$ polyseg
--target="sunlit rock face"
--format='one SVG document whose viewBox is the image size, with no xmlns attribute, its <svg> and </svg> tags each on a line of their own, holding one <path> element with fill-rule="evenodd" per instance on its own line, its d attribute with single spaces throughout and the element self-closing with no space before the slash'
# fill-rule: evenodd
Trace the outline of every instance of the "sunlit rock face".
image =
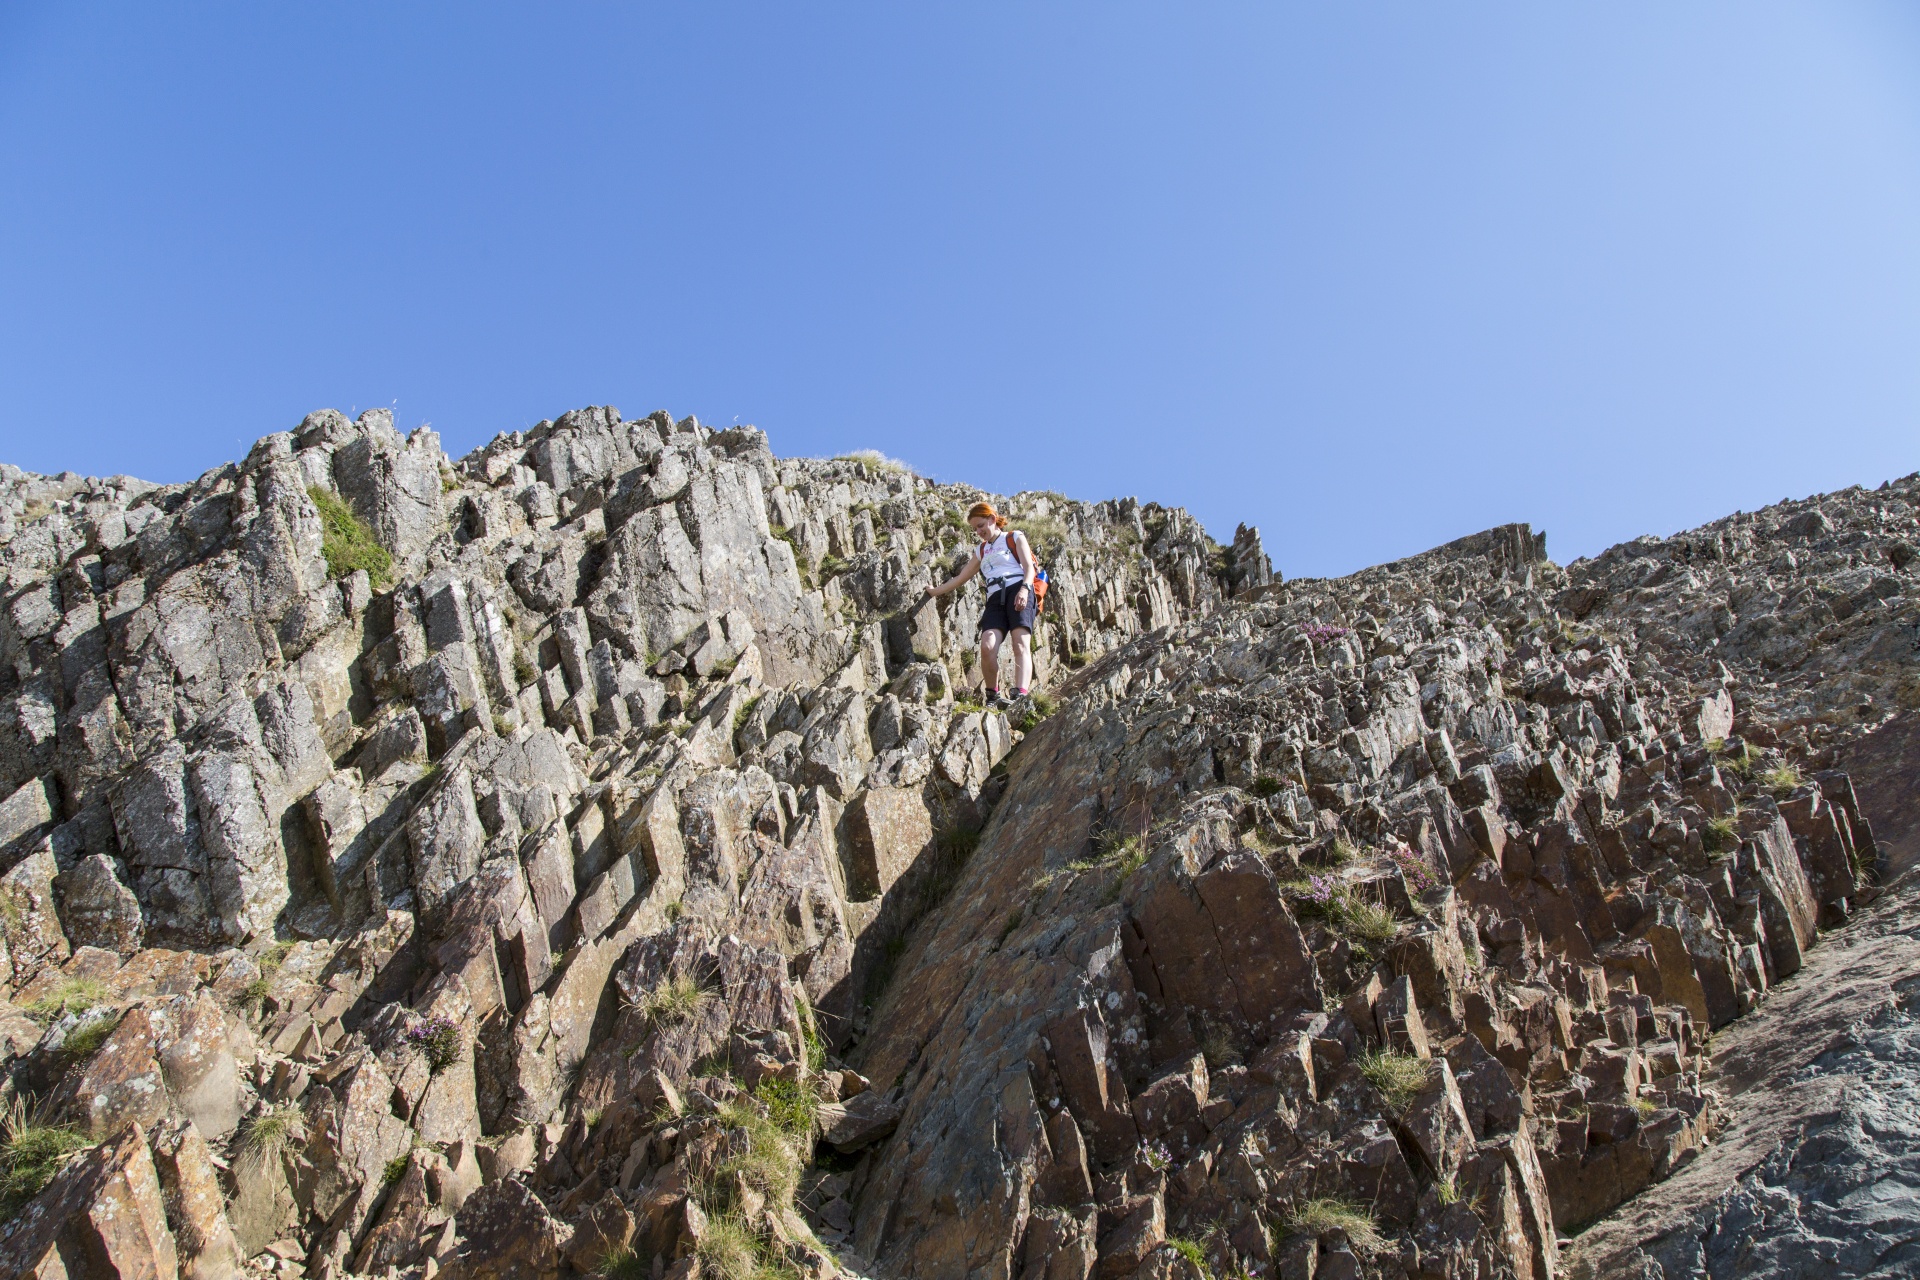
<svg viewBox="0 0 1920 1280">
<path fill-rule="evenodd" d="M 1562 1237 L 1698 1160 L 1743 1104 L 1714 1080 L 1708 1034 L 1791 1006 L 1791 980 L 1912 856 L 1900 789 L 1916 665 L 1914 482 L 1790 504 L 1558 568 L 1526 526 L 1507 526 L 1341 580 L 1283 581 L 1249 527 L 1220 546 L 1181 510 L 1036 492 L 996 498 L 1049 573 L 1030 699 L 988 700 L 975 656 L 980 584 L 931 602 L 922 593 L 966 562 L 972 488 L 937 485 L 884 458 L 778 459 L 760 432 L 591 407 L 450 460 L 433 434 L 324 410 L 188 486 L 0 473 L 0 1037 L 15 1128 L 56 1153 L 14 1181 L 0 1252 L 6 1274 L 646 1276 L 1552 1276 Z"/>
</svg>

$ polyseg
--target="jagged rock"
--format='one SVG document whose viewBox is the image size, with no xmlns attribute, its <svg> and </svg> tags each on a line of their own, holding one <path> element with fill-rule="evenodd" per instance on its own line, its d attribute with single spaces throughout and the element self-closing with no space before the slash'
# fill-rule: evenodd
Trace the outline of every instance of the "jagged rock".
<svg viewBox="0 0 1920 1280">
<path fill-rule="evenodd" d="M 542 1276 L 591 1267 L 621 1242 L 662 1274 L 691 1275 L 721 1174 L 770 1102 L 813 1091 L 826 1144 L 860 1157 L 798 1206 L 875 1275 L 1198 1276 L 1182 1240 L 1200 1241 L 1212 1272 L 1552 1276 L 1561 1232 L 1698 1163 L 1721 1117 L 1704 1040 L 1790 999 L 1826 944 L 1907 864 L 1918 479 L 1766 510 L 1559 568 L 1531 528 L 1508 525 L 1336 581 L 1283 581 L 1250 527 L 1219 547 L 1183 511 L 1032 493 L 994 500 L 1031 527 L 1053 582 L 1035 666 L 1051 697 L 986 711 L 967 701 L 980 586 L 927 602 L 967 547 L 956 517 L 977 495 L 866 459 L 778 460 L 759 432 L 595 407 L 500 438 L 455 463 L 430 434 L 324 411 L 187 486 L 0 473 L 0 1049 L 12 1086 L 61 1105 L 129 1169 L 121 1131 L 148 1124 L 183 1271 L 231 1275 L 237 1248 L 337 1279 L 389 1268 Z M 313 489 L 335 491 L 396 559 L 390 581 L 328 567 Z M 727 1176 L 756 1238 L 814 1276 L 836 1266 L 736 1163 Z M 1365 1204 L 1388 1246 L 1272 1230 L 1316 1197 Z"/>
<path fill-rule="evenodd" d="M 572 1234 L 550 1216 L 536 1195 L 519 1178 L 507 1178 L 486 1185 L 469 1197 L 457 1216 L 460 1243 L 441 1268 L 441 1275 L 465 1280 L 539 1280 L 556 1276 L 564 1262 L 562 1251 Z"/>
<path fill-rule="evenodd" d="M 138 898 L 121 880 L 111 860 L 98 853 L 80 860 L 73 869 L 58 876 L 53 883 L 60 901 L 60 917 L 70 944 L 105 948 L 129 956 L 140 950 L 144 941 L 144 927 Z"/>
<path fill-rule="evenodd" d="M 137 1124 L 68 1165 L 0 1236 L 0 1274 L 43 1277 L 105 1275 L 172 1280 L 180 1274 L 179 1255 L 168 1224 L 161 1186 L 142 1130 Z"/>
<path fill-rule="evenodd" d="M 183 1120 L 156 1128 L 151 1135 L 151 1151 L 172 1231 L 182 1280 L 227 1280 L 239 1274 L 243 1260 L 225 1211 L 225 1201 L 207 1141 L 191 1120 Z"/>
</svg>

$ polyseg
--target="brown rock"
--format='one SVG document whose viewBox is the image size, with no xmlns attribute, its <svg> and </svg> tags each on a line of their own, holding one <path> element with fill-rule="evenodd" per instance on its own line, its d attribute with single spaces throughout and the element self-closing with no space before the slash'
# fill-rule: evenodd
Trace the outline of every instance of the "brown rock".
<svg viewBox="0 0 1920 1280">
<path fill-rule="evenodd" d="M 563 1262 L 562 1248 L 569 1237 L 562 1225 L 554 1220 L 532 1190 L 516 1177 L 488 1184 L 468 1198 L 457 1217 L 458 1244 L 441 1269 L 443 1280 L 550 1280 L 558 1274 Z"/>
<path fill-rule="evenodd" d="M 848 894 L 856 902 L 883 895 L 933 845 L 933 820 L 920 793 L 916 789 L 875 787 L 856 796 L 846 810 L 850 858 Z"/>
<path fill-rule="evenodd" d="M 241 1117 L 238 1072 L 230 1044 L 225 1014 L 210 992 L 203 989 L 193 996 L 176 997 L 169 1005 L 169 1033 L 158 1046 L 158 1058 L 167 1091 L 173 1103 L 207 1139 L 220 1139 L 233 1130 Z"/>
<path fill-rule="evenodd" d="M 1166 1227 L 1164 1204 L 1157 1194 L 1137 1198 L 1123 1218 L 1100 1239 L 1096 1274 L 1101 1277 L 1124 1277 L 1132 1275 L 1151 1253 L 1165 1242 Z"/>
<path fill-rule="evenodd" d="M 843 1153 L 856 1152 L 891 1134 L 900 1121 L 904 1102 L 896 1095 L 869 1089 L 842 1104 L 828 1104 L 820 1108 L 822 1135 L 827 1142 Z"/>
<path fill-rule="evenodd" d="M 168 1227 L 163 1194 L 143 1131 L 136 1123 L 112 1140 L 68 1164 L 0 1236 L 0 1275 L 51 1277 L 113 1276 L 121 1280 L 176 1280 L 180 1273 L 175 1241 Z"/>
<path fill-rule="evenodd" d="M 206 1141 L 190 1119 L 162 1124 L 152 1135 L 150 1147 L 175 1240 L 182 1280 L 229 1280 L 238 1274 L 243 1261 L 226 1212 L 226 1203 Z"/>
</svg>

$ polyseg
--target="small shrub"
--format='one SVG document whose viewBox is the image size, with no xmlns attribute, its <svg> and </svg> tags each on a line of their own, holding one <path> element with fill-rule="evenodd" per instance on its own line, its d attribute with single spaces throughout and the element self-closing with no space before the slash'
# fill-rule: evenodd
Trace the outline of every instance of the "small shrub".
<svg viewBox="0 0 1920 1280">
<path fill-rule="evenodd" d="M 539 669 L 532 659 L 524 652 L 516 650 L 514 657 L 514 669 L 517 682 L 522 687 L 532 686 L 539 678 Z"/>
<path fill-rule="evenodd" d="M 1163 1173 L 1172 1163 L 1171 1151 L 1164 1141 L 1155 1140 L 1141 1145 L 1141 1157 L 1151 1170 Z"/>
<path fill-rule="evenodd" d="M 824 582 L 829 579 L 845 572 L 849 566 L 849 561 L 835 555 L 829 554 L 821 558 L 818 567 L 817 576 L 819 581 Z"/>
<path fill-rule="evenodd" d="M 1078 670 L 1086 666 L 1090 659 L 1090 655 L 1083 649 L 1069 649 L 1066 659 L 1068 667 L 1073 670 Z"/>
<path fill-rule="evenodd" d="M 1394 1114 L 1404 1112 L 1425 1086 L 1431 1070 L 1431 1062 L 1385 1048 L 1363 1054 L 1359 1064 L 1363 1077 L 1379 1091 Z"/>
<path fill-rule="evenodd" d="M 423 1049 L 433 1073 L 437 1073 L 457 1062 L 464 1047 L 464 1036 L 458 1025 L 448 1018 L 436 1016 L 409 1027 L 405 1034 L 406 1041 Z"/>
<path fill-rule="evenodd" d="M 1285 787 L 1284 780 L 1270 775 L 1259 775 L 1252 784 L 1252 793 L 1261 798 L 1269 798 L 1280 793 Z"/>
<path fill-rule="evenodd" d="M 23 1011 L 31 1018 L 42 1023 L 48 1023 L 68 1014 L 83 1014 L 108 1002 L 108 993 L 105 984 L 97 979 L 78 977 L 65 979 L 50 992 L 27 1005 Z"/>
<path fill-rule="evenodd" d="M 321 515 L 323 534 L 323 553 L 331 578 L 342 578 L 364 568 L 375 586 L 385 587 L 391 579 L 393 557 L 376 539 L 370 527 L 358 518 L 341 498 L 328 490 L 315 486 L 307 492 Z"/>
<path fill-rule="evenodd" d="M 399 1182 L 405 1175 L 410 1159 L 410 1153 L 404 1153 L 394 1157 L 387 1162 L 383 1169 L 381 1181 L 381 1187 L 389 1187 Z"/>
<path fill-rule="evenodd" d="M 94 1145 L 82 1134 L 68 1126 L 51 1123 L 43 1107 L 29 1107 L 25 1099 L 16 1095 L 0 1114 L 0 1219 L 10 1220 L 49 1184 L 71 1156 Z"/>
<path fill-rule="evenodd" d="M 1659 1109 L 1659 1105 L 1655 1100 L 1643 1097 L 1634 1099 L 1632 1105 L 1642 1120 L 1651 1118 Z"/>
<path fill-rule="evenodd" d="M 670 977 L 640 999 L 637 1009 L 649 1022 L 661 1027 L 682 1025 L 693 1021 L 709 1007 L 715 998 L 713 993 L 702 986 L 693 974 L 681 973 Z"/>
<path fill-rule="evenodd" d="M 664 905 L 663 914 L 666 921 L 670 924 L 677 922 L 684 913 L 685 909 L 683 900 L 676 899 Z"/>
<path fill-rule="evenodd" d="M 1289 1233 L 1318 1237 L 1333 1231 L 1342 1232 L 1354 1247 L 1364 1252 L 1375 1252 L 1383 1246 L 1384 1240 L 1371 1213 L 1360 1207 L 1340 1199 L 1321 1198 L 1307 1201 L 1285 1218 L 1285 1226 Z"/>
</svg>

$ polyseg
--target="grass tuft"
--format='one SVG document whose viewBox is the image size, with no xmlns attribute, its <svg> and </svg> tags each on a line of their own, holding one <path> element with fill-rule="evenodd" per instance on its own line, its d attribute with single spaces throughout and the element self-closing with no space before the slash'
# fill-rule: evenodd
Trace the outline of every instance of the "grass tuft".
<svg viewBox="0 0 1920 1280">
<path fill-rule="evenodd" d="M 299 1109 L 291 1105 L 282 1105 L 269 1108 L 243 1124 L 234 1147 L 245 1160 L 251 1161 L 256 1168 L 269 1164 L 280 1156 L 290 1144 L 304 1136 L 304 1118 Z"/>
<path fill-rule="evenodd" d="M 1761 782 L 1769 791 L 1783 795 L 1789 793 L 1801 785 L 1802 778 L 1797 768 L 1791 765 L 1783 765 L 1762 775 Z"/>
<path fill-rule="evenodd" d="M 729 1130 L 730 1148 L 717 1171 L 722 1197 L 727 1184 L 735 1178 L 766 1198 L 769 1205 L 784 1209 L 792 1206 L 798 1187 L 803 1155 L 793 1136 L 752 1099 L 742 1098 L 723 1103 L 716 1114 L 722 1126 Z"/>
<path fill-rule="evenodd" d="M 1703 849 L 1710 855 L 1730 854 L 1740 848 L 1741 840 L 1739 830 L 1733 819 L 1727 816 L 1709 818 L 1702 830 Z"/>
<path fill-rule="evenodd" d="M 1406 1111 L 1429 1080 L 1431 1061 L 1386 1049 L 1381 1049 L 1364 1054 L 1358 1063 L 1363 1077 L 1379 1091 L 1389 1107 L 1396 1115 Z"/>
<path fill-rule="evenodd" d="M 75 1063 L 91 1058 L 100 1048 L 119 1025 L 118 1016 L 103 1016 L 83 1022 L 66 1036 L 60 1047 L 60 1055 L 66 1062 Z"/>
<path fill-rule="evenodd" d="M 826 1067 L 826 1045 L 820 1034 L 817 1022 L 809 1001 L 802 989 L 798 997 L 800 1020 L 808 1072 L 817 1074 Z"/>
<path fill-rule="evenodd" d="M 93 1145 L 84 1135 L 67 1126 L 50 1123 L 44 1108 L 29 1107 L 25 1099 L 16 1095 L 0 1114 L 0 1218 L 11 1220 L 49 1184 L 71 1156 Z"/>
<path fill-rule="evenodd" d="M 796 1280 L 798 1272 L 757 1235 L 743 1217 L 736 1213 L 727 1213 L 710 1218 L 708 1229 L 695 1248 L 701 1276 L 717 1280 Z"/>
<path fill-rule="evenodd" d="M 628 1247 L 623 1246 L 609 1251 L 601 1257 L 595 1265 L 591 1274 L 602 1280 L 652 1280 L 652 1268 L 650 1260 L 643 1258 Z"/>
<path fill-rule="evenodd" d="M 1056 700 L 1045 694 L 1037 693 L 1031 696 L 1029 708 L 1021 718 L 1013 727 L 1023 733 L 1029 733 L 1044 720 L 1054 714 L 1058 708 Z"/>
<path fill-rule="evenodd" d="M 693 1021 L 706 1011 L 715 998 L 714 993 L 703 987 L 695 976 L 684 973 L 672 976 L 641 997 L 634 1006 L 641 1015 L 655 1026 L 663 1027 L 683 1025 Z"/>
<path fill-rule="evenodd" d="M 1202 1275 L 1210 1275 L 1204 1248 L 1196 1241 L 1191 1238 L 1170 1234 L 1166 1238 L 1166 1244 L 1179 1255 L 1201 1271 Z"/>
<path fill-rule="evenodd" d="M 1308 1201 L 1288 1215 L 1284 1225 L 1289 1233 L 1318 1237 L 1333 1231 L 1342 1232 L 1354 1247 L 1364 1252 L 1378 1251 L 1385 1243 L 1371 1212 L 1349 1202 L 1333 1198 L 1318 1198 Z"/>
<path fill-rule="evenodd" d="M 392 573 L 392 556 L 376 539 L 370 527 L 356 516 L 339 496 L 316 485 L 308 491 L 322 519 L 323 533 L 323 552 L 331 578 L 342 578 L 364 568 L 375 586 L 384 587 L 390 582 Z"/>
<path fill-rule="evenodd" d="M 23 1011 L 31 1018 L 44 1024 L 69 1014 L 82 1014 L 107 1003 L 109 998 L 106 985 L 97 979 L 79 977 L 65 979 L 50 992 L 27 1005 Z"/>
<path fill-rule="evenodd" d="M 864 449 L 837 456 L 832 460 L 856 464 L 867 478 L 873 478 L 879 475 L 905 474 L 912 470 L 906 462 L 889 457 L 876 449 Z"/>
</svg>

